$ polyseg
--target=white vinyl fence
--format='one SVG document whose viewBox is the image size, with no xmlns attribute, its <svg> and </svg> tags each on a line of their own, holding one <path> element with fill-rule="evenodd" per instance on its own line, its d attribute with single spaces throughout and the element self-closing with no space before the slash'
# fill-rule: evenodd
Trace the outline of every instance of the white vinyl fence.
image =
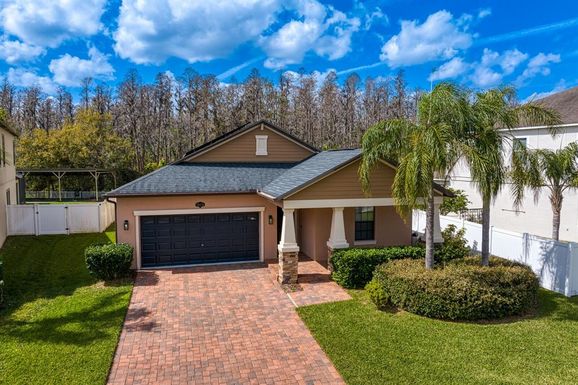
<svg viewBox="0 0 578 385">
<path fill-rule="evenodd" d="M 38 199 L 49 200 L 59 200 L 59 192 L 46 190 L 40 191 L 27 190 L 25 196 L 27 200 L 34 200 Z M 82 200 L 95 199 L 96 193 L 95 191 L 67 191 L 63 190 L 60 194 L 62 199 L 71 200 Z M 106 191 L 99 191 L 99 197 L 103 197 Z"/>
<path fill-rule="evenodd" d="M 530 266 L 539 277 L 542 287 L 561 293 L 567 296 L 578 295 L 578 243 L 570 242 L 562 242 L 526 233 L 519 233 L 492 227 L 490 229 L 490 250 L 491 254 L 507 259 L 524 263 Z M 442 229 L 453 223 L 458 228 L 465 228 L 465 237 L 470 247 L 475 251 L 479 251 L 481 247 L 481 241 L 482 225 L 476 223 L 463 220 L 456 217 L 440 216 L 440 224 Z M 425 227 L 425 213 L 417 210 L 413 212 L 412 230 L 423 234 Z"/>
<path fill-rule="evenodd" d="M 101 232 L 105 230 L 115 219 L 114 203 L 106 202 L 81 204 L 60 204 L 8 205 L 6 215 L 7 215 L 8 235 L 30 235 L 63 234 Z"/>
</svg>

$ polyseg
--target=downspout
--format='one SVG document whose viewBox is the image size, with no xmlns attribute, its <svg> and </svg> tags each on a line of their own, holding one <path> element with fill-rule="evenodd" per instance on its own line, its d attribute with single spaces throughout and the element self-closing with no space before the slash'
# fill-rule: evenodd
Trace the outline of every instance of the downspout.
<svg viewBox="0 0 578 385">
<path fill-rule="evenodd" d="M 117 221 L 118 217 L 117 208 L 117 202 L 110 199 L 108 196 L 104 199 L 108 202 L 113 204 L 114 205 L 115 219 L 115 243 L 118 243 L 118 225 Z"/>
</svg>

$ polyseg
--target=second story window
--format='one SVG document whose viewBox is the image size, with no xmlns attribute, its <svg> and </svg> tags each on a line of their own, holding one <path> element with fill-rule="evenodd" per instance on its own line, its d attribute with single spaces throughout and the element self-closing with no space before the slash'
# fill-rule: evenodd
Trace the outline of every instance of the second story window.
<svg viewBox="0 0 578 385">
<path fill-rule="evenodd" d="M 513 140 L 518 144 L 525 148 L 527 148 L 527 138 L 523 138 L 524 137 L 520 138 L 514 138 Z"/>
<path fill-rule="evenodd" d="M 264 156 L 268 155 L 267 142 L 268 136 L 264 135 L 257 135 L 255 136 L 256 140 L 256 155 L 259 156 Z"/>
</svg>

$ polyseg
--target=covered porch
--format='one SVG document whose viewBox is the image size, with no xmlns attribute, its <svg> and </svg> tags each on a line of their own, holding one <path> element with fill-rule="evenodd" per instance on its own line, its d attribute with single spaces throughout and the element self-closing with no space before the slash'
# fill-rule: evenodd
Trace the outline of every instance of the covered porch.
<svg viewBox="0 0 578 385">
<path fill-rule="evenodd" d="M 381 247 L 407 245 L 411 244 L 411 217 L 401 218 L 397 212 L 392 198 L 361 198 L 359 199 L 342 199 L 286 200 L 282 202 L 281 230 L 279 234 L 277 280 L 282 284 L 295 284 L 304 280 L 304 275 L 300 276 L 300 267 L 306 266 L 301 261 L 311 261 L 331 269 L 331 256 L 335 250 L 353 247 Z M 434 243 L 442 242 L 439 220 L 439 206 L 443 200 L 441 196 L 435 198 Z"/>
</svg>

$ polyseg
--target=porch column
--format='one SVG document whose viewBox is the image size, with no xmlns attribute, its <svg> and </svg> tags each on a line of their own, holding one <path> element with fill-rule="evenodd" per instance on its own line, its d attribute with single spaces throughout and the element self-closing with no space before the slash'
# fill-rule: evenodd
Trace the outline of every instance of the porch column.
<svg viewBox="0 0 578 385">
<path fill-rule="evenodd" d="M 297 283 L 298 275 L 298 259 L 299 247 L 296 241 L 294 217 L 294 209 L 283 209 L 283 214 L 282 227 L 280 241 L 278 248 L 279 265 L 278 280 L 281 284 L 293 284 Z"/>
<path fill-rule="evenodd" d="M 433 230 L 434 230 L 433 234 L 434 238 L 434 243 L 443 243 L 443 238 L 441 233 L 440 216 L 440 206 L 441 202 L 435 202 L 434 205 L 434 226 Z"/>
<path fill-rule="evenodd" d="M 327 241 L 328 251 L 328 264 L 329 270 L 332 270 L 331 257 L 333 250 L 337 249 L 348 248 L 349 245 L 346 239 L 345 233 L 344 218 L 343 214 L 344 208 L 342 207 L 334 207 L 332 213 L 332 218 L 330 236 L 329 240 Z"/>
</svg>

